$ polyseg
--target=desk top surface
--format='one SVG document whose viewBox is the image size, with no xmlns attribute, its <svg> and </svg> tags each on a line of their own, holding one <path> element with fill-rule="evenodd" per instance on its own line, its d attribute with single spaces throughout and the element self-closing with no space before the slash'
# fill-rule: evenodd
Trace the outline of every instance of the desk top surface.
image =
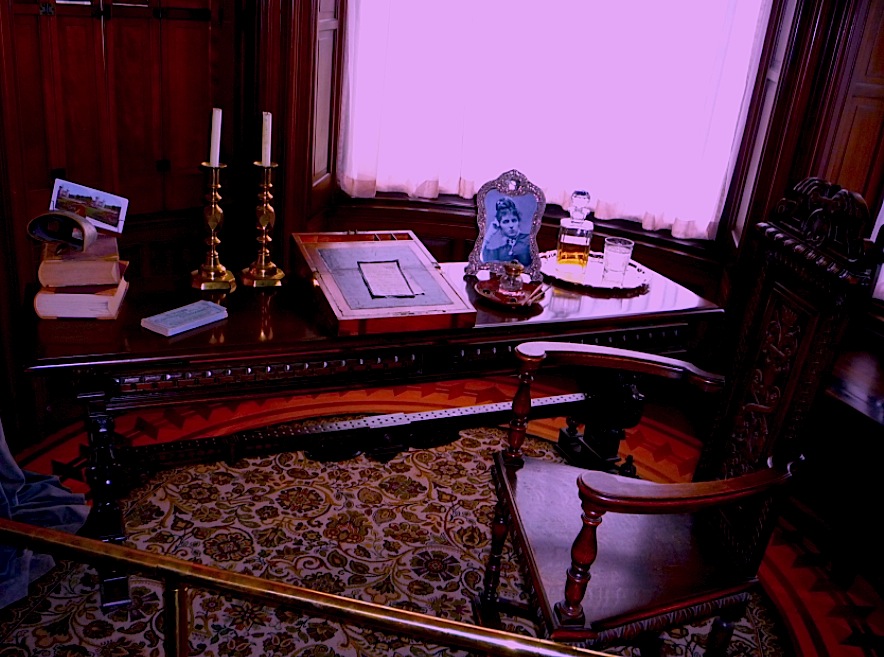
<svg viewBox="0 0 884 657">
<path fill-rule="evenodd" d="M 28 371 L 37 372 L 76 367 L 159 364 L 178 360 L 194 362 L 277 354 L 339 352 L 348 348 L 397 344 L 468 343 L 505 335 L 528 339 L 562 336 L 592 328 L 631 326 L 681 320 L 689 316 L 722 312 L 718 306 L 650 269 L 649 291 L 631 298 L 611 298 L 551 286 L 534 312 L 515 311 L 488 303 L 472 289 L 476 279 L 464 279 L 464 263 L 440 263 L 444 275 L 477 310 L 475 325 L 469 328 L 339 337 L 324 326 L 314 288 L 292 277 L 281 287 L 261 290 L 241 286 L 221 302 L 230 310 L 228 319 L 171 337 L 164 337 L 140 327 L 140 319 L 200 299 L 199 290 L 181 289 L 172 294 L 148 294 L 137 279 L 133 281 L 117 320 L 34 320 Z"/>
<path fill-rule="evenodd" d="M 835 363 L 829 385 L 826 392 L 830 396 L 854 409 L 879 425 L 884 426 L 884 360 L 879 351 L 848 350 L 841 353 Z"/>
</svg>

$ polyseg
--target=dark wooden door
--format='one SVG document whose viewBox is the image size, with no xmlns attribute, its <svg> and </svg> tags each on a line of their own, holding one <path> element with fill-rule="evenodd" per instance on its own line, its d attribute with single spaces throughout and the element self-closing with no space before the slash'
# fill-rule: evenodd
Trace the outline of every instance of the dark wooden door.
<svg viewBox="0 0 884 657">
<path fill-rule="evenodd" d="M 824 177 L 861 194 L 869 204 L 874 216 L 881 207 L 884 188 L 884 0 L 872 0 L 860 4 L 856 25 L 861 37 L 852 42 L 845 68 L 847 73 L 840 82 L 835 102 L 832 120 L 828 124 L 828 137 L 820 154 L 819 167 Z"/>
</svg>

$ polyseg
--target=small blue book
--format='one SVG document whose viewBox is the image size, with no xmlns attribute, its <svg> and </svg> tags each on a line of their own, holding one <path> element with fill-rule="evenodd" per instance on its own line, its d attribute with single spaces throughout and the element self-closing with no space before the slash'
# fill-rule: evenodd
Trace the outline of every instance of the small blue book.
<svg viewBox="0 0 884 657">
<path fill-rule="evenodd" d="M 226 308 L 210 301 L 203 300 L 141 319 L 141 326 L 147 329 L 166 336 L 170 336 L 190 330 L 227 318 L 228 313 Z"/>
</svg>

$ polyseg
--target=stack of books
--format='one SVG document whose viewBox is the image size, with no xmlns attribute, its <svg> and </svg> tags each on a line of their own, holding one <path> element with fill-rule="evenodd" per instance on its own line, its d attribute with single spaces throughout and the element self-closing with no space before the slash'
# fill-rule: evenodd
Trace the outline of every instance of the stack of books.
<svg viewBox="0 0 884 657">
<path fill-rule="evenodd" d="M 118 316 L 120 307 L 128 289 L 128 283 L 124 276 L 127 263 L 120 260 L 117 240 L 115 236 L 100 234 L 87 251 L 76 251 L 52 242 L 44 243 L 38 277 L 41 287 L 34 299 L 34 307 L 38 316 L 45 319 L 64 318 L 80 318 L 113 319 Z"/>
</svg>

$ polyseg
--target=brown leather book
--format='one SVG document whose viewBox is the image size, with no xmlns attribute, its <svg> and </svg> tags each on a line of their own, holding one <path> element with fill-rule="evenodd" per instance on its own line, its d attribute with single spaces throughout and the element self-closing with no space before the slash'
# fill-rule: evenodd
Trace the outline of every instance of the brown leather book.
<svg viewBox="0 0 884 657">
<path fill-rule="evenodd" d="M 87 251 L 76 251 L 56 242 L 52 242 L 44 244 L 41 262 L 38 269 L 38 280 L 43 287 L 63 287 L 89 285 L 117 285 L 121 279 L 117 238 L 100 234 Z"/>
</svg>

